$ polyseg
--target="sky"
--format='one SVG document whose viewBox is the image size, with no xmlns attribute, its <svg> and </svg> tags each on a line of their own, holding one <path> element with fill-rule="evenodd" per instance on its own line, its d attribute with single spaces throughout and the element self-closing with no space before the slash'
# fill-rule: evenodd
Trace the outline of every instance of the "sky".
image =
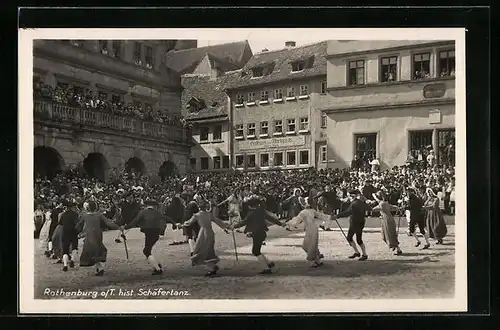
<svg viewBox="0 0 500 330">
<path fill-rule="evenodd" d="M 324 38 L 320 39 L 296 40 L 292 38 L 288 39 L 280 39 L 282 40 L 274 39 L 258 39 L 246 38 L 243 35 L 242 38 L 238 40 L 198 40 L 198 47 L 210 46 L 220 44 L 233 42 L 240 41 L 247 39 L 251 47 L 253 53 L 258 53 L 262 51 L 262 49 L 267 48 L 269 51 L 281 49 L 285 48 L 285 42 L 290 40 L 296 42 L 296 47 L 321 41 L 325 40 Z"/>
</svg>

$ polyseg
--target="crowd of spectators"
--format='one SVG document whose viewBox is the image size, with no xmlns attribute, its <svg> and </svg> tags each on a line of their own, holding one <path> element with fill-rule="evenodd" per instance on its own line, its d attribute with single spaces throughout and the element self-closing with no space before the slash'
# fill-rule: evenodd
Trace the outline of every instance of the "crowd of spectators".
<svg viewBox="0 0 500 330">
<path fill-rule="evenodd" d="M 130 103 L 126 104 L 119 98 L 110 101 L 107 94 L 102 93 L 98 95 L 91 90 L 73 86 L 66 84 L 58 84 L 56 89 L 49 85 L 43 84 L 40 80 L 34 79 L 34 99 L 48 99 L 55 103 L 81 108 L 96 110 L 117 115 L 130 117 L 152 122 L 178 126 L 181 127 L 188 127 L 188 123 L 180 116 L 173 116 L 152 107 L 146 104 L 138 103 Z"/>
<path fill-rule="evenodd" d="M 266 197 L 268 209 L 282 217 L 286 217 L 288 206 L 286 200 L 294 194 L 295 189 L 299 188 L 303 196 L 308 196 L 312 189 L 319 191 L 335 191 L 340 202 L 353 189 L 359 189 L 367 199 L 372 199 L 372 193 L 381 190 L 385 191 L 391 204 L 398 205 L 406 188 L 412 187 L 424 196 L 426 188 L 433 189 L 442 202 L 442 208 L 445 213 L 452 214 L 454 209 L 450 205 L 454 202 L 455 186 L 455 177 L 454 168 L 444 165 L 424 166 L 408 164 L 383 171 L 359 168 L 317 170 L 312 168 L 301 170 L 287 170 L 256 172 L 244 172 L 240 171 L 193 173 L 183 177 L 165 177 L 161 178 L 157 175 L 149 176 L 125 172 L 125 170 L 112 170 L 105 182 L 86 176 L 84 172 L 73 169 L 57 174 L 53 179 L 37 177 L 35 183 L 35 210 L 49 210 L 68 200 L 73 201 L 82 206 L 84 202 L 93 199 L 98 201 L 102 210 L 110 210 L 127 196 L 131 196 L 138 205 L 143 205 L 144 201 L 152 199 L 162 204 L 176 196 L 182 196 L 188 200 L 197 194 L 217 204 L 223 201 L 237 189 L 244 195 L 255 194 Z M 220 211 L 223 219 L 227 213 L 223 206 Z M 346 205 L 339 203 L 339 209 L 343 209 Z"/>
</svg>

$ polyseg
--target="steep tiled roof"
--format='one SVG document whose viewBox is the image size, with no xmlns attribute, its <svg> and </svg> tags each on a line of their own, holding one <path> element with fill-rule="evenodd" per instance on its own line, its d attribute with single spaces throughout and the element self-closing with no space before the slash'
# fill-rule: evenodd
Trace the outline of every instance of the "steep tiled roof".
<svg viewBox="0 0 500 330">
<path fill-rule="evenodd" d="M 215 66 L 219 68 L 224 72 L 237 70 L 241 68 L 241 66 L 232 62 L 229 58 L 223 59 L 216 56 L 210 53 L 208 53 L 209 58 L 214 61 Z"/>
<path fill-rule="evenodd" d="M 225 91 L 226 85 L 232 85 L 240 78 L 241 70 L 228 72 L 215 80 L 208 76 L 192 75 L 184 75 L 182 78 L 182 84 L 184 88 L 181 99 L 182 103 L 182 113 L 187 120 L 198 120 L 210 118 L 227 116 L 228 112 L 226 108 L 227 102 L 227 95 Z M 204 101 L 207 107 L 197 112 L 191 112 L 187 105 L 192 98 L 196 98 Z"/>
<path fill-rule="evenodd" d="M 225 86 L 230 90 L 234 88 L 239 88 L 249 86 L 264 84 L 287 79 L 296 79 L 321 75 L 326 75 L 327 59 L 326 61 L 327 49 L 327 40 L 314 44 L 275 51 L 271 51 L 255 54 L 242 69 L 243 73 L 238 81 L 231 85 Z M 274 64 L 274 69 L 270 74 L 259 77 L 252 78 L 252 68 L 264 66 Z M 297 72 L 291 72 L 291 63 L 304 60 L 307 64 L 304 70 Z"/>
<path fill-rule="evenodd" d="M 175 51 L 176 50 L 167 52 L 165 56 L 167 65 L 175 71 L 182 74 L 190 73 L 203 58 L 208 53 L 220 59 L 224 59 L 241 67 L 245 64 L 244 61 L 246 61 L 245 54 L 246 47 L 249 47 L 248 41 L 239 41 L 241 42 L 236 42 L 190 49 Z"/>
</svg>

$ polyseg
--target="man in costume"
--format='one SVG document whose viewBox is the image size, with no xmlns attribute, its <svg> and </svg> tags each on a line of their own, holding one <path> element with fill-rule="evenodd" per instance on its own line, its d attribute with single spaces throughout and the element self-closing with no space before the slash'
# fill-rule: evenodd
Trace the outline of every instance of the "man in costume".
<svg viewBox="0 0 500 330">
<path fill-rule="evenodd" d="M 261 198 L 253 197 L 248 202 L 249 212 L 244 219 L 231 226 L 235 229 L 245 226 L 244 233 L 250 234 L 253 240 L 252 253 L 262 264 L 265 268 L 258 274 L 270 274 L 275 264 L 274 262 L 268 260 L 261 252 L 261 248 L 266 238 L 268 230 L 266 220 L 283 227 L 285 226 L 275 217 L 272 217 L 262 204 Z"/>
<path fill-rule="evenodd" d="M 121 227 L 122 231 L 126 229 L 134 228 L 136 225 L 140 227 L 141 232 L 145 233 L 145 244 L 143 252 L 148 261 L 154 269 L 152 275 L 159 275 L 163 272 L 161 264 L 158 263 L 152 254 L 152 250 L 155 244 L 159 239 L 160 233 L 164 232 L 166 228 L 166 222 L 164 217 L 158 209 L 157 210 L 158 204 L 155 200 L 146 200 L 145 203 L 146 207 L 140 211 L 133 221 Z"/>
<path fill-rule="evenodd" d="M 78 233 L 75 227 L 77 225 L 79 218 L 79 214 L 77 210 L 76 204 L 72 202 L 67 202 L 67 208 L 61 215 L 60 220 L 60 224 L 62 227 L 62 251 L 63 271 L 68 271 L 68 263 L 70 268 L 74 268 L 74 262 L 78 255 Z M 70 254 L 70 248 L 71 250 L 71 257 Z"/>
<path fill-rule="evenodd" d="M 345 217 L 350 217 L 349 226 L 347 237 L 348 242 L 354 250 L 354 254 L 348 257 L 352 259 L 359 257 L 360 262 L 368 259 L 365 246 L 362 239 L 362 234 L 366 221 L 365 214 L 371 210 L 371 207 L 363 201 L 363 198 L 359 190 L 351 190 L 349 193 L 349 197 L 351 202 L 347 210 L 339 213 L 336 217 L 334 215 L 333 219 Z M 361 249 L 362 254 L 361 255 L 356 245 L 357 243 Z M 356 235 L 356 242 L 352 239 Z"/>
<path fill-rule="evenodd" d="M 130 223 L 136 217 L 140 210 L 140 204 L 135 201 L 132 193 L 129 192 L 124 195 L 125 200 L 119 206 L 118 210 L 118 214 L 116 222 L 119 225 L 125 225 Z M 115 240 L 115 242 L 119 243 L 121 242 L 120 238 L 121 236 L 121 232 Z"/>
</svg>

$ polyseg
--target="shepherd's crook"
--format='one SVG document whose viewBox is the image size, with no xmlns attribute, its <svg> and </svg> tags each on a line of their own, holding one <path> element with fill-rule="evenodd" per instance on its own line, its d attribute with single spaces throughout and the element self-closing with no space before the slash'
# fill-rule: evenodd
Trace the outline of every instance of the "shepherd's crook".
<svg viewBox="0 0 500 330">
<path fill-rule="evenodd" d="M 238 257 L 237 248 L 235 237 L 234 228 L 232 228 L 232 234 L 234 246 L 235 251 L 235 255 L 236 261 L 238 261 Z"/>
<path fill-rule="evenodd" d="M 124 243 L 126 255 L 127 260 L 129 260 L 129 257 L 127 243 L 127 239 L 124 232 L 122 230 L 122 235 L 121 235 L 124 241 Z"/>
<path fill-rule="evenodd" d="M 346 240 L 347 242 L 347 237 L 344 232 L 337 219 L 335 219 L 335 221 L 337 224 L 342 233 Z"/>
</svg>

